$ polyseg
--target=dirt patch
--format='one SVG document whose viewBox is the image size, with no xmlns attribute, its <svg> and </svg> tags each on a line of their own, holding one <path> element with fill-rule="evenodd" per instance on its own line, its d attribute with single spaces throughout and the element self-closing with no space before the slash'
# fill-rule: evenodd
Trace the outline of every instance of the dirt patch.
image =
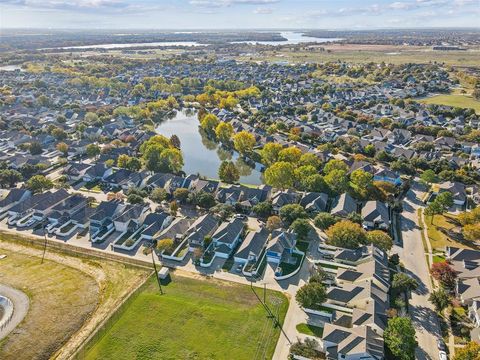
<svg viewBox="0 0 480 360">
<path fill-rule="evenodd" d="M 0 277 L 0 281 L 20 289 L 40 304 L 40 321 L 35 321 L 38 327 L 21 330 L 23 342 L 16 340 L 17 345 L 22 351 L 15 353 L 13 345 L 9 344 L 14 338 L 12 334 L 0 343 L 0 359 L 37 359 L 50 358 L 63 359 L 68 358 L 91 333 L 123 300 L 127 295 L 144 282 L 150 272 L 133 266 L 101 259 L 71 256 L 55 251 L 48 250 L 45 257 L 45 263 L 41 264 L 42 249 L 14 243 L 15 235 L 1 234 L 0 247 L 8 256 L 2 261 Z M 58 336 L 40 351 L 41 339 L 51 339 L 49 327 L 61 329 L 62 336 Z M 54 316 L 47 310 L 49 305 L 66 311 Z M 44 286 L 50 282 L 53 289 L 59 290 L 56 294 L 63 293 L 63 297 L 58 298 Z M 4 265 L 9 257 L 12 261 L 9 273 L 3 273 Z M 15 331 L 26 325 L 31 313 Z M 66 293 L 75 295 L 65 298 Z M 28 353 L 24 350 L 28 349 L 33 353 Z M 5 356 L 7 350 L 11 355 Z M 32 315 L 34 305 L 32 300 Z"/>
</svg>

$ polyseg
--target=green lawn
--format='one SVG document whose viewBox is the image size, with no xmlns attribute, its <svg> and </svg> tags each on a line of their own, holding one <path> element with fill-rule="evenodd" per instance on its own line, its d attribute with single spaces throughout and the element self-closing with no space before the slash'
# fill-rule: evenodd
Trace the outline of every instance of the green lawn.
<svg viewBox="0 0 480 360">
<path fill-rule="evenodd" d="M 446 246 L 450 246 L 462 248 L 477 248 L 475 244 L 463 238 L 461 231 L 461 226 L 456 215 L 450 214 L 446 214 L 442 215 L 434 215 L 433 224 L 431 216 L 425 216 L 425 221 L 427 228 L 428 237 L 433 250 L 437 249 L 444 250 Z"/>
<path fill-rule="evenodd" d="M 297 331 L 303 334 L 312 336 L 321 337 L 322 337 L 324 328 L 304 323 L 301 323 L 296 326 Z"/>
<path fill-rule="evenodd" d="M 480 101 L 475 100 L 474 98 L 468 95 L 456 94 L 448 94 L 446 95 L 439 95 L 427 98 L 420 100 L 420 102 L 427 104 L 431 104 L 444 105 L 463 108 L 473 108 L 477 114 L 480 114 Z"/>
<path fill-rule="evenodd" d="M 248 286 L 224 282 L 212 279 L 194 279 L 177 276 L 172 276 L 172 282 L 164 287 L 165 295 L 160 295 L 154 278 L 149 279 L 147 286 L 132 302 L 118 320 L 94 346 L 87 352 L 86 359 L 254 359 L 257 351 L 261 350 L 267 358 L 271 359 L 281 330 L 274 327 L 271 320 L 267 318 L 266 313 Z M 274 309 L 278 309 L 282 322 L 288 307 L 288 299 L 278 292 L 268 291 L 267 300 Z M 256 289 L 261 296 L 261 289 Z"/>
</svg>

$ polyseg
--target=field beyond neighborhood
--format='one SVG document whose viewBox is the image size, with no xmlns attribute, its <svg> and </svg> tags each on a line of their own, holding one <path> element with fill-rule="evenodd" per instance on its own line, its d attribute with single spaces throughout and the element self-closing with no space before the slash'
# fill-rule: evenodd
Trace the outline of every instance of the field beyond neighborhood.
<svg viewBox="0 0 480 360">
<path fill-rule="evenodd" d="M 172 276 L 172 281 L 164 288 L 165 294 L 161 295 L 154 277 L 151 278 L 142 292 L 138 294 L 120 317 L 101 339 L 86 355 L 86 359 L 224 359 L 248 360 L 272 358 L 281 329 L 274 327 L 271 319 L 267 318 L 265 310 L 252 292 L 249 286 L 229 283 L 211 279 L 197 279 L 178 276 Z M 283 322 L 288 306 L 288 300 L 279 292 L 267 291 L 267 301 Z M 263 290 L 255 289 L 262 296 Z"/>
<path fill-rule="evenodd" d="M 475 100 L 472 96 L 461 94 L 447 94 L 445 95 L 438 95 L 430 97 L 420 100 L 422 103 L 427 104 L 445 105 L 448 106 L 464 108 L 471 108 L 475 110 L 476 114 L 480 114 L 480 101 Z"/>
</svg>

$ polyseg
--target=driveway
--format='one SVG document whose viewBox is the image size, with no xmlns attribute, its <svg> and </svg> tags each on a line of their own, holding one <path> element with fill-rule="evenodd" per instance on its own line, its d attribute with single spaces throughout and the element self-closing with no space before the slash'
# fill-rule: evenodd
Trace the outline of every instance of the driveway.
<svg viewBox="0 0 480 360">
<path fill-rule="evenodd" d="M 402 237 L 402 241 L 401 245 L 395 245 L 393 251 L 399 254 L 401 261 L 404 265 L 408 274 L 417 280 L 419 286 L 417 290 L 413 292 L 409 303 L 409 311 L 416 330 L 418 345 L 416 353 L 416 359 L 434 359 L 438 358 L 438 353 L 436 341 L 441 335 L 438 319 L 433 306 L 428 300 L 432 287 L 428 266 L 426 261 L 425 252 L 422 241 L 420 228 L 418 224 L 417 209 L 422 205 L 421 200 L 422 192 L 418 190 L 410 190 L 407 195 L 403 203 L 403 211 L 399 218 L 401 226 Z"/>
</svg>

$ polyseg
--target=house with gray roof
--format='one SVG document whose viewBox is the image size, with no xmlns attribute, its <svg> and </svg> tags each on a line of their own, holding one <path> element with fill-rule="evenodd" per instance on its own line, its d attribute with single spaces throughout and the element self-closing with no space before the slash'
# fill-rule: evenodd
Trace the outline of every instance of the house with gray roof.
<svg viewBox="0 0 480 360">
<path fill-rule="evenodd" d="M 357 202 L 348 193 L 344 193 L 335 199 L 332 205 L 331 214 L 336 216 L 345 217 L 352 213 L 357 213 Z"/>
<path fill-rule="evenodd" d="M 390 217 L 389 210 L 386 204 L 382 202 L 378 201 L 368 201 L 362 209 L 361 213 L 363 221 L 362 226 L 368 229 L 379 229 L 388 230 L 390 225 Z"/>
<path fill-rule="evenodd" d="M 245 238 L 239 247 L 234 256 L 235 262 L 241 263 L 245 264 L 250 261 L 253 262 L 257 262 L 261 254 L 267 243 L 270 234 L 263 226 L 261 228 L 255 231 L 249 231 L 245 237 Z"/>
<path fill-rule="evenodd" d="M 215 231 L 212 236 L 213 245 L 215 250 L 215 254 L 219 257 L 224 258 L 228 258 L 237 245 L 241 240 L 241 238 L 245 225 L 241 219 L 237 218 L 233 218 L 233 219 L 227 222 L 223 222 Z"/>
<path fill-rule="evenodd" d="M 194 251 L 194 249 L 199 247 L 203 247 L 204 243 L 205 236 L 211 236 L 218 227 L 218 220 L 213 214 L 208 213 L 195 220 L 195 222 L 191 225 L 187 231 L 187 235 L 186 237 L 189 243 L 190 250 Z"/>
</svg>

